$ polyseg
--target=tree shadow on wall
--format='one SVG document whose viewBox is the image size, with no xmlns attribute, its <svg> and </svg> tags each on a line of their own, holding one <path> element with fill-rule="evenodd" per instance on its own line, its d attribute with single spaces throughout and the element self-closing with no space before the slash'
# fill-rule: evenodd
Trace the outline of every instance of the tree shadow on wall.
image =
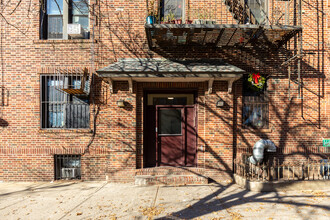
<svg viewBox="0 0 330 220">
<path fill-rule="evenodd" d="M 0 119 L 0 127 L 7 127 L 9 124 L 7 121 L 1 118 Z"/>
</svg>

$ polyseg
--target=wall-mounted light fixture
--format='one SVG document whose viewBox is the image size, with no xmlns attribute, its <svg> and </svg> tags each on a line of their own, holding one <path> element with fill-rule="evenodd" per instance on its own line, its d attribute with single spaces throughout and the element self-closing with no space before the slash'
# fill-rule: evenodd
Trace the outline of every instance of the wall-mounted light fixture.
<svg viewBox="0 0 330 220">
<path fill-rule="evenodd" d="M 224 102 L 221 98 L 217 101 L 216 106 L 217 107 L 223 107 L 224 106 Z"/>
<path fill-rule="evenodd" d="M 117 106 L 120 107 L 125 107 L 125 103 L 124 100 L 118 100 L 117 102 Z"/>
</svg>

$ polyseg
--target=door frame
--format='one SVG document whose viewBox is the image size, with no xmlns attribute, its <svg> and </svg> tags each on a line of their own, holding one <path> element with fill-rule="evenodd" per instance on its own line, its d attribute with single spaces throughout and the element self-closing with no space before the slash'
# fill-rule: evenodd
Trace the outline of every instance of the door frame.
<svg viewBox="0 0 330 220">
<path fill-rule="evenodd" d="M 164 89 L 149 88 L 145 88 L 144 90 L 143 88 L 143 118 L 142 127 L 143 125 L 142 132 L 143 137 L 142 139 L 143 149 L 142 147 L 143 160 L 143 164 L 142 164 L 144 168 L 148 167 L 147 164 L 147 157 L 146 159 L 147 154 L 145 153 L 147 142 L 145 138 L 146 137 L 145 133 L 147 124 L 146 125 L 147 110 L 148 98 L 148 94 L 193 94 L 194 96 L 194 104 L 192 105 L 185 105 L 188 106 L 194 106 L 195 110 L 195 114 L 196 122 L 195 120 L 196 138 L 196 147 L 195 145 L 196 153 L 196 161 L 195 165 L 197 168 L 198 154 L 197 155 L 198 147 L 198 107 L 197 103 L 198 89 L 196 88 L 190 88 L 186 89 L 186 88 Z M 157 141 L 158 136 L 156 137 L 155 135 L 156 145 L 157 145 L 156 154 L 157 154 L 155 167 L 159 166 L 158 161 L 159 163 L 158 157 L 159 153 L 158 152 L 158 139 Z M 166 106 L 169 107 L 170 105 Z"/>
</svg>

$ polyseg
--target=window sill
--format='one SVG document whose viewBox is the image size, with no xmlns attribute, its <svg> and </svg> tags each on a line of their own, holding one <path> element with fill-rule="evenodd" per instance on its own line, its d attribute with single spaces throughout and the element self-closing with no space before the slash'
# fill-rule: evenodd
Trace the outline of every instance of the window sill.
<svg viewBox="0 0 330 220">
<path fill-rule="evenodd" d="M 253 133 L 272 133 L 272 129 L 271 128 L 263 129 L 258 129 L 247 127 L 242 127 L 242 130 L 245 131 Z"/>
<path fill-rule="evenodd" d="M 83 43 L 88 44 L 93 43 L 97 43 L 97 40 L 87 39 L 68 39 L 66 40 L 60 39 L 56 40 L 34 40 L 33 43 L 36 44 L 79 44 Z"/>
<path fill-rule="evenodd" d="M 67 129 L 63 128 L 57 129 L 47 128 L 49 129 L 39 129 L 39 133 L 92 133 L 92 131 L 90 128 L 82 129 L 84 128 L 78 129 L 80 128 L 76 129 Z"/>
</svg>

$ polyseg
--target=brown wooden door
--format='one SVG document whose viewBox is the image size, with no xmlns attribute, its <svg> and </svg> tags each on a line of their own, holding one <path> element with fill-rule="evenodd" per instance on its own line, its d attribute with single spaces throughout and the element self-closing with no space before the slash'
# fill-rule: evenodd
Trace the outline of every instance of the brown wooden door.
<svg viewBox="0 0 330 220">
<path fill-rule="evenodd" d="M 184 125 L 183 121 L 184 113 L 184 108 L 180 107 L 167 107 L 157 106 L 157 135 L 158 157 L 159 165 L 164 166 L 184 166 L 184 157 L 185 153 L 184 138 Z"/>
<path fill-rule="evenodd" d="M 196 117 L 195 106 L 156 106 L 156 131 L 157 148 L 156 152 L 157 156 L 157 166 L 195 166 L 196 164 Z"/>
</svg>

